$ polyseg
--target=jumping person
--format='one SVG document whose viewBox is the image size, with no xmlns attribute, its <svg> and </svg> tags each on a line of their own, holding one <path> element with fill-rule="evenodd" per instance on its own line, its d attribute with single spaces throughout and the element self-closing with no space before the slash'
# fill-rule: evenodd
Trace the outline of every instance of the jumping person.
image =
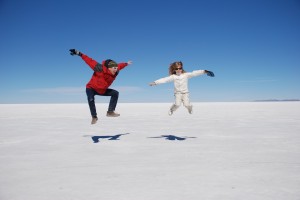
<svg viewBox="0 0 300 200">
<path fill-rule="evenodd" d="M 189 113 L 192 114 L 192 106 L 190 103 L 189 96 L 188 83 L 188 79 L 197 76 L 201 75 L 206 74 L 211 77 L 214 77 L 214 73 L 210 71 L 206 70 L 198 70 L 191 72 L 186 72 L 183 68 L 183 63 L 180 61 L 176 62 L 174 62 L 170 64 L 169 71 L 169 76 L 164 78 L 162 78 L 150 83 L 149 85 L 152 86 L 156 85 L 170 82 L 174 81 L 174 90 L 175 102 L 171 107 L 169 111 L 169 115 L 172 115 L 174 111 L 178 109 L 180 107 L 181 103 L 187 108 Z"/>
<path fill-rule="evenodd" d="M 121 115 L 114 112 L 118 101 L 119 93 L 118 91 L 108 88 L 113 82 L 116 78 L 120 71 L 128 65 L 132 64 L 132 61 L 128 61 L 127 63 L 120 63 L 118 64 L 114 61 L 110 59 L 105 60 L 99 63 L 86 55 L 75 49 L 69 49 L 70 53 L 73 57 L 73 55 L 77 55 L 81 57 L 91 68 L 94 72 L 90 80 L 86 86 L 86 92 L 89 106 L 92 119 L 91 124 L 95 124 L 98 120 L 95 103 L 95 95 L 106 96 L 111 96 L 106 117 L 117 117 Z"/>
</svg>

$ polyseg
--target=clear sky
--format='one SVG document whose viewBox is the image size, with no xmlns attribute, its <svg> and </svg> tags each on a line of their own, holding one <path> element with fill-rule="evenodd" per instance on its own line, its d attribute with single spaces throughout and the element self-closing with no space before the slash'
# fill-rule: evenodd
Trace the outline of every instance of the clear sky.
<svg viewBox="0 0 300 200">
<path fill-rule="evenodd" d="M 148 83 L 168 75 L 168 67 L 171 62 L 181 60 L 186 71 L 205 69 L 213 71 L 217 77 L 212 78 L 205 75 L 189 80 L 190 96 L 192 102 L 221 101 L 247 101 L 267 99 L 300 99 L 300 0 L 177 0 L 111 0 L 107 1 L 97 0 L 47 0 L 0 0 L 0 103 L 77 103 L 86 102 L 85 86 L 93 72 L 79 57 L 69 55 L 69 48 L 76 48 L 99 62 L 110 58 L 122 63 L 132 59 L 133 64 L 122 70 L 111 88 L 119 90 L 120 94 L 119 102 L 173 102 L 173 83 L 150 87 Z M 108 97 L 98 96 L 96 102 L 108 102 Z"/>
</svg>

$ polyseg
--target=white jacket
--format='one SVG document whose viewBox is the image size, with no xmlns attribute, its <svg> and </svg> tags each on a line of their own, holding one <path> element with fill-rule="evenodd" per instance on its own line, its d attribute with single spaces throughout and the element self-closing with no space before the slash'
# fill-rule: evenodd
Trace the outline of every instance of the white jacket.
<svg viewBox="0 0 300 200">
<path fill-rule="evenodd" d="M 183 73 L 179 75 L 174 74 L 164 78 L 159 79 L 153 82 L 156 84 L 160 84 L 167 83 L 173 81 L 174 81 L 174 93 L 188 93 L 188 79 L 193 77 L 198 76 L 205 74 L 205 70 L 195 70 L 197 71 Z"/>
</svg>

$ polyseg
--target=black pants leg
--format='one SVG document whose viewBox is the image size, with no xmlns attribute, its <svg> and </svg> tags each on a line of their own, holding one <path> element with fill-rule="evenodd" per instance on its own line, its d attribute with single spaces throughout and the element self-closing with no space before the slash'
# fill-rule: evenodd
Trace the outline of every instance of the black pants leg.
<svg viewBox="0 0 300 200">
<path fill-rule="evenodd" d="M 115 90 L 111 89 L 107 89 L 105 93 L 104 94 L 100 94 L 98 93 L 94 90 L 90 88 L 86 88 L 86 92 L 89 106 L 91 114 L 93 117 L 97 117 L 97 115 L 95 103 L 95 95 L 106 96 L 111 96 L 109 104 L 108 111 L 115 111 L 115 109 L 117 105 L 119 94 L 119 92 Z"/>
<path fill-rule="evenodd" d="M 100 95 L 97 92 L 92 89 L 88 88 L 86 88 L 86 90 L 87 98 L 90 110 L 90 112 L 92 116 L 93 117 L 97 117 L 97 115 L 95 103 L 95 95 Z"/>
<path fill-rule="evenodd" d="M 115 90 L 111 89 L 107 89 L 105 93 L 101 96 L 111 96 L 108 109 L 109 112 L 114 111 L 115 111 L 115 109 L 117 105 L 119 94 L 119 92 Z"/>
</svg>

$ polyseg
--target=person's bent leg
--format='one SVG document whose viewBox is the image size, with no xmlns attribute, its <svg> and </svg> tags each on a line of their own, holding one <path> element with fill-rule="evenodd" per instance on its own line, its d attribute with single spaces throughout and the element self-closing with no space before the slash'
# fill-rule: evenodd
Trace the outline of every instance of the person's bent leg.
<svg viewBox="0 0 300 200">
<path fill-rule="evenodd" d="M 183 103 L 183 105 L 187 108 L 189 113 L 192 114 L 193 110 L 193 106 L 190 104 L 189 93 L 185 93 L 185 95 L 184 93 L 182 97 Z"/>
<path fill-rule="evenodd" d="M 91 123 L 94 124 L 95 124 L 98 119 L 97 116 L 96 108 L 95 103 L 95 98 L 94 98 L 97 93 L 92 89 L 88 88 L 86 88 L 86 90 L 87 98 L 90 110 L 90 111 L 92 118 L 93 118 Z"/>
<path fill-rule="evenodd" d="M 175 96 L 175 102 L 171 107 L 169 111 L 169 115 L 172 115 L 174 111 L 176 111 L 180 106 L 182 101 L 181 98 L 181 94 L 177 93 L 173 95 Z"/>
<path fill-rule="evenodd" d="M 108 108 L 107 115 L 109 117 L 117 117 L 121 115 L 119 114 L 114 112 L 116 108 L 118 102 L 119 92 L 115 90 L 111 89 L 107 89 L 105 93 L 104 92 L 103 96 L 111 96 Z"/>
</svg>

